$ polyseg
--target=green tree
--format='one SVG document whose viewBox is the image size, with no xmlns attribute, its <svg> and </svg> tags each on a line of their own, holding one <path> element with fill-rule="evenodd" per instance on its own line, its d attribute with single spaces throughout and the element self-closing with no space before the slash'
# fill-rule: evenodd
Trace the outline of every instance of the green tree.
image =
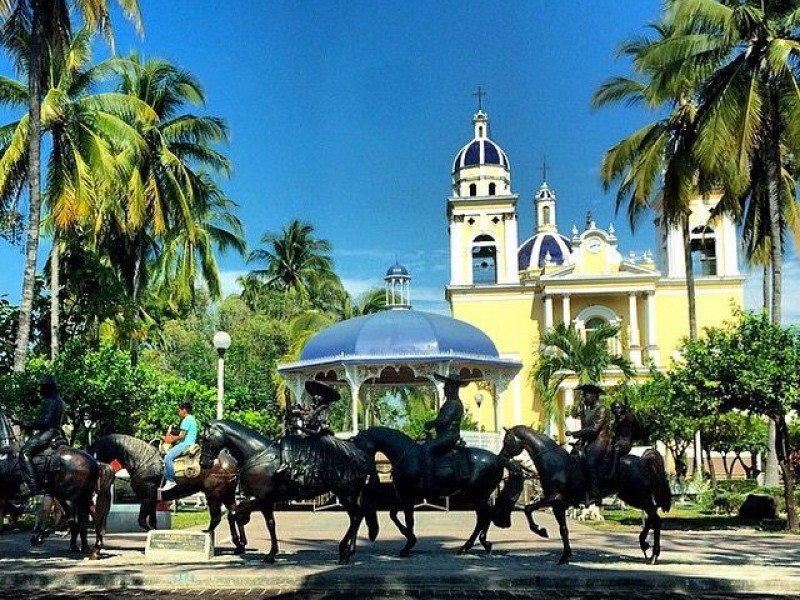
<svg viewBox="0 0 800 600">
<path fill-rule="evenodd" d="M 625 378 L 631 378 L 635 373 L 632 363 L 621 355 L 612 353 L 609 346 L 611 340 L 619 334 L 619 327 L 604 323 L 597 328 L 586 332 L 585 338 L 571 322 L 568 326 L 560 321 L 553 328 L 543 332 L 540 339 L 541 351 L 532 374 L 532 379 L 542 399 L 548 419 L 556 415 L 555 397 L 560 384 L 571 375 L 576 376 L 579 383 L 601 383 L 608 369 L 613 367 L 619 369 Z"/>
<path fill-rule="evenodd" d="M 264 266 L 250 272 L 252 276 L 262 279 L 269 287 L 299 297 L 302 303 L 306 303 L 315 308 L 326 308 L 319 294 L 327 288 L 335 294 L 341 287 L 341 283 L 333 270 L 333 264 L 330 255 L 332 247 L 328 240 L 314 238 L 314 226 L 294 219 L 279 234 L 267 233 L 262 236 L 261 242 L 265 247 L 254 250 L 249 254 L 248 263 L 260 263 Z"/>
<path fill-rule="evenodd" d="M 800 334 L 795 328 L 785 328 L 771 321 L 766 314 L 757 315 L 745 313 L 736 322 L 725 327 L 707 328 L 705 339 L 687 343 L 683 348 L 684 366 L 681 372 L 683 388 L 689 395 L 716 403 L 721 410 L 736 409 L 775 420 L 777 456 L 783 472 L 785 498 L 789 529 L 797 529 L 798 525 L 794 495 L 794 482 L 789 461 L 790 450 L 786 415 L 800 407 Z"/>
<path fill-rule="evenodd" d="M 30 0 L 0 0 L 0 16 L 3 20 L 0 42 L 15 56 L 18 70 L 28 75 L 29 118 L 27 135 L 30 141 L 28 148 L 29 209 L 24 276 L 21 297 L 19 324 L 15 349 L 14 370 L 23 371 L 27 357 L 39 237 L 41 201 L 40 174 L 42 80 L 46 71 L 44 67 L 63 61 L 68 44 L 72 13 L 70 7 L 82 15 L 86 30 L 103 32 L 113 49 L 113 38 L 107 0 L 82 0 L 78 2 Z M 141 25 L 138 0 L 118 0 L 126 16 L 141 31 Z"/>
</svg>

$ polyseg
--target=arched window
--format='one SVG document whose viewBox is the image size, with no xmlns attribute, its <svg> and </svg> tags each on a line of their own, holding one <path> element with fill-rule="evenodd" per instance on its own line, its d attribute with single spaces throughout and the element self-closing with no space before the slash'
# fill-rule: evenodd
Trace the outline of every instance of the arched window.
<svg viewBox="0 0 800 600">
<path fill-rule="evenodd" d="M 477 285 L 482 284 L 494 284 L 497 280 L 497 250 L 495 241 L 491 236 L 485 235 L 481 235 L 474 239 L 471 253 L 472 267 L 472 282 Z"/>
<path fill-rule="evenodd" d="M 602 305 L 590 305 L 579 312 L 575 320 L 579 323 L 583 323 L 583 330 L 584 340 L 592 332 L 605 325 L 619 325 L 621 321 L 620 317 L 611 309 Z M 614 354 L 619 354 L 622 350 L 621 332 L 618 332 L 616 336 L 608 340 L 608 349 Z"/>
<path fill-rule="evenodd" d="M 608 323 L 606 320 L 600 317 L 593 317 L 586 321 L 584 327 L 587 333 L 595 330 Z"/>
<path fill-rule="evenodd" d="M 716 252 L 716 235 L 712 228 L 704 226 L 698 226 L 693 229 L 690 235 L 692 259 L 692 267 L 695 274 L 701 276 L 713 276 L 717 275 Z"/>
<path fill-rule="evenodd" d="M 544 206 L 542 210 L 542 217 L 543 225 L 550 225 L 550 215 L 551 211 L 549 206 Z"/>
<path fill-rule="evenodd" d="M 476 184 L 472 183 L 474 184 L 470 184 L 469 189 L 469 195 L 472 196 L 476 196 L 477 194 L 477 188 Z"/>
<path fill-rule="evenodd" d="M 489 186 L 489 195 L 495 195 L 496 193 L 496 184 L 494 183 L 490 183 Z"/>
</svg>

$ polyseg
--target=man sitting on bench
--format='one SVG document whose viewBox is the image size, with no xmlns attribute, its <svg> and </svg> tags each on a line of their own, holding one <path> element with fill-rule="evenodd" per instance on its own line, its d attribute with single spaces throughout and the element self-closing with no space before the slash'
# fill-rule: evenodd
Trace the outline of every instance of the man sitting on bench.
<svg viewBox="0 0 800 600">
<path fill-rule="evenodd" d="M 165 458 L 164 479 L 164 484 L 158 489 L 163 492 L 170 490 L 176 486 L 174 460 L 192 445 L 196 443 L 198 431 L 198 426 L 195 417 L 191 414 L 193 408 L 191 402 L 184 402 L 179 405 L 179 416 L 181 417 L 180 430 L 178 436 L 169 432 L 164 436 L 164 441 L 169 444 L 174 444 L 172 448 L 168 451 Z"/>
</svg>

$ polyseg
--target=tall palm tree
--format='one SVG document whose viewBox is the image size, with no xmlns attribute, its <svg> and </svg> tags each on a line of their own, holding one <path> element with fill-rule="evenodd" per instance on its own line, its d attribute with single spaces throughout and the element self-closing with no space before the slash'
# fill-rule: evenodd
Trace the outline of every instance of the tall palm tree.
<svg viewBox="0 0 800 600">
<path fill-rule="evenodd" d="M 631 58 L 638 78 L 616 77 L 603 84 L 593 97 L 593 107 L 598 108 L 613 103 L 624 102 L 629 105 L 642 105 L 659 112 L 668 111 L 664 117 L 643 127 L 618 143 L 606 152 L 601 167 L 601 178 L 606 191 L 617 183 L 616 211 L 625 203 L 632 231 L 645 211 L 652 209 L 658 213 L 665 226 L 680 225 L 683 236 L 688 305 L 690 339 L 697 339 L 696 295 L 694 271 L 692 262 L 689 218 L 691 201 L 698 192 L 708 191 L 710 178 L 704 174 L 694 155 L 694 145 L 696 141 L 696 79 L 684 78 L 679 87 L 666 80 L 658 69 L 648 65 L 645 59 L 656 45 L 669 37 L 670 29 L 666 23 L 660 22 L 650 25 L 657 35 L 655 39 L 643 37 L 633 39 L 622 46 L 620 53 Z"/>
<path fill-rule="evenodd" d="M 261 241 L 266 247 L 257 249 L 251 252 L 248 258 L 249 263 L 263 263 L 263 268 L 253 270 L 250 274 L 264 280 L 270 288 L 285 292 L 319 308 L 320 298 L 313 295 L 313 290 L 328 286 L 335 287 L 341 285 L 333 270 L 333 264 L 330 254 L 332 247 L 328 240 L 314 238 L 314 226 L 294 219 L 279 234 L 267 233 L 262 236 Z"/>
<path fill-rule="evenodd" d="M 200 275 L 205 282 L 211 299 L 216 301 L 221 295 L 221 285 L 214 247 L 223 253 L 229 248 L 243 255 L 246 248 L 241 221 L 232 212 L 237 205 L 224 195 L 216 183 L 205 172 L 196 176 L 192 174 L 192 227 L 175 226 L 168 231 L 161 245 L 160 253 L 155 266 L 155 283 L 162 297 L 168 298 L 178 306 L 194 305 L 196 285 Z"/>
<path fill-rule="evenodd" d="M 579 383 L 601 383 L 609 368 L 616 367 L 626 379 L 635 376 L 635 371 L 631 362 L 621 355 L 612 353 L 608 344 L 619 332 L 619 327 L 605 324 L 586 332 L 585 338 L 576 328 L 575 324 L 559 322 L 552 328 L 542 333 L 539 344 L 546 349 L 540 354 L 532 375 L 533 381 L 543 402 L 548 419 L 556 415 L 555 401 L 558 388 L 563 381 L 573 375 L 577 377 Z"/>
<path fill-rule="evenodd" d="M 715 0 L 669 0 L 667 8 L 673 33 L 647 59 L 648 66 L 663 70 L 673 82 L 691 72 L 702 77 L 699 100 L 696 155 L 703 165 L 719 174 L 726 192 L 736 199 L 754 187 L 754 176 L 763 182 L 768 204 L 772 285 L 772 320 L 781 323 L 782 255 L 782 221 L 786 212 L 780 207 L 786 192 L 782 167 L 800 148 L 800 10 L 798 0 L 738 0 L 734 2 Z M 754 168 L 759 161 L 763 161 L 762 168 Z"/>
<path fill-rule="evenodd" d="M 0 42 L 14 53 L 19 71 L 28 74 L 28 95 L 29 107 L 28 134 L 30 141 L 28 149 L 29 209 L 25 265 L 20 307 L 19 323 L 15 348 L 14 370 L 20 372 L 26 364 L 39 238 L 41 200 L 40 180 L 42 79 L 45 74 L 44 65 L 62 61 L 69 43 L 69 33 L 71 29 L 71 7 L 80 14 L 87 30 L 103 32 L 113 49 L 113 36 L 107 0 L 83 0 L 72 2 L 61 0 L 0 0 L 0 16 L 3 20 Z M 142 32 L 138 0 L 118 0 L 127 18 L 136 24 L 137 29 Z"/>
<path fill-rule="evenodd" d="M 198 262 L 212 293 L 219 294 L 219 275 L 211 248 L 215 245 L 220 248 L 234 247 L 242 252 L 241 225 L 231 212 L 233 204 L 221 191 L 214 177 L 227 177 L 232 169 L 230 160 L 213 146 L 229 141 L 228 127 L 222 119 L 211 116 L 199 116 L 187 112 L 189 106 L 204 106 L 205 98 L 201 84 L 192 74 L 160 59 L 142 60 L 136 53 L 128 57 L 108 60 L 108 70 L 121 78 L 119 91 L 150 106 L 157 118 L 152 122 L 137 120 L 134 124 L 145 141 L 145 151 L 124 162 L 132 165 L 116 194 L 110 194 L 97 213 L 99 238 L 126 284 L 130 299 L 130 317 L 134 322 L 142 312 L 142 292 L 154 272 L 148 263 L 161 254 L 160 281 L 181 282 L 180 289 L 192 296 Z M 132 360 L 136 360 L 136 339 L 130 337 Z"/>
<path fill-rule="evenodd" d="M 42 131 L 50 137 L 44 192 L 44 199 L 50 215 L 46 220 L 53 235 L 51 278 L 51 353 L 57 354 L 59 325 L 58 296 L 58 255 L 60 235 L 86 226 L 89 215 L 102 195 L 110 189 L 120 170 L 118 148 L 132 148 L 131 155 L 143 149 L 143 140 L 128 123 L 137 119 L 147 120 L 155 117 L 148 106 L 134 98 L 114 93 L 92 94 L 103 66 L 88 67 L 91 57 L 91 37 L 87 30 L 81 30 L 71 40 L 63 61 L 51 65 L 45 81 L 47 90 L 42 102 Z M 0 128 L 0 195 L 4 198 L 18 194 L 24 187 L 28 174 L 27 150 L 31 141 L 27 126 L 29 115 L 25 114 L 21 119 Z M 26 85 L 4 78 L 0 82 L 0 96 L 14 98 L 20 108 L 28 105 Z"/>
</svg>

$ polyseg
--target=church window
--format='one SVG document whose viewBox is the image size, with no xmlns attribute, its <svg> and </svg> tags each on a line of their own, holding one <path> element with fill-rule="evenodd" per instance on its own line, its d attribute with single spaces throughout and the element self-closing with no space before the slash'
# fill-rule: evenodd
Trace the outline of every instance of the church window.
<svg viewBox="0 0 800 600">
<path fill-rule="evenodd" d="M 489 195 L 495 195 L 496 193 L 496 184 L 494 183 L 490 183 L 489 186 Z"/>
<path fill-rule="evenodd" d="M 497 280 L 497 251 L 495 240 L 490 236 L 486 235 L 482 235 L 477 237 L 473 243 L 471 255 L 472 263 L 472 278 L 473 284 L 494 284 Z"/>
<path fill-rule="evenodd" d="M 585 329 L 587 332 L 593 331 L 601 327 L 606 324 L 605 320 L 599 317 L 594 317 L 585 322 Z"/>
<path fill-rule="evenodd" d="M 545 225 L 550 225 L 550 207 L 546 206 L 542 208 L 542 224 Z"/>
<path fill-rule="evenodd" d="M 476 184 L 472 183 L 474 184 L 470 184 L 469 189 L 469 195 L 472 196 L 476 196 L 477 194 L 477 188 Z"/>
<path fill-rule="evenodd" d="M 699 276 L 713 276 L 717 275 L 716 245 L 716 235 L 712 228 L 704 226 L 698 226 L 693 229 L 690 235 L 693 272 Z"/>
</svg>

